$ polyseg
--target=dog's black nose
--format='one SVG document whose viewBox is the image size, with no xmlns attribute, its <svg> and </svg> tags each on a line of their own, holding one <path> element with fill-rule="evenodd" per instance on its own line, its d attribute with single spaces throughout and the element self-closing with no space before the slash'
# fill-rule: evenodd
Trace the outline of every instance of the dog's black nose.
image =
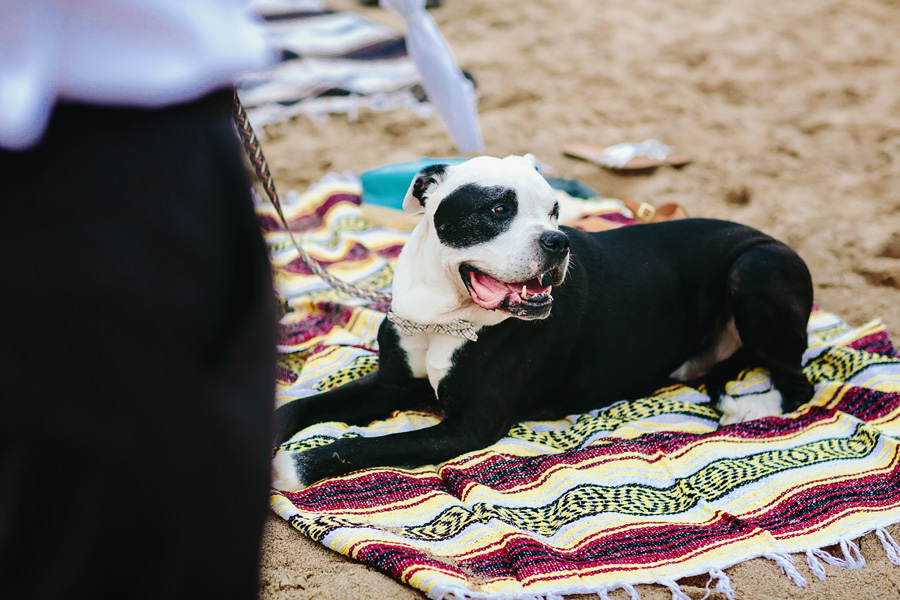
<svg viewBox="0 0 900 600">
<path fill-rule="evenodd" d="M 542 233 L 539 238 L 539 242 L 542 248 L 547 252 L 554 255 L 561 255 L 567 252 L 570 246 L 570 242 L 567 236 L 560 231 L 548 230 Z"/>
</svg>

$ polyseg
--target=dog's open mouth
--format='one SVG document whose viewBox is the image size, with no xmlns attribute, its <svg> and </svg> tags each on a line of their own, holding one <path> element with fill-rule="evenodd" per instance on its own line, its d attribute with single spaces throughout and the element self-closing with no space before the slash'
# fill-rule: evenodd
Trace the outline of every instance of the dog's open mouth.
<svg viewBox="0 0 900 600">
<path fill-rule="evenodd" d="M 499 309 L 521 318 L 542 318 L 548 313 L 553 301 L 551 293 L 552 286 L 562 282 L 562 271 L 557 267 L 530 280 L 518 282 L 504 282 L 466 265 L 461 265 L 460 273 L 473 301 L 483 308 L 490 310 Z"/>
</svg>

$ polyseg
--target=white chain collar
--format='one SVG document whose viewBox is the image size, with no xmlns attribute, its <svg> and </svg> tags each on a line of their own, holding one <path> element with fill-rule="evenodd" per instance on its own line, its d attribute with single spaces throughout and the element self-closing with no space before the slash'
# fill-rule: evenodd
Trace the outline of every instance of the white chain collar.
<svg viewBox="0 0 900 600">
<path fill-rule="evenodd" d="M 467 339 L 474 342 L 478 340 L 475 326 L 473 323 L 460 319 L 455 319 L 447 323 L 435 324 L 425 324 L 419 323 L 405 319 L 396 315 L 392 312 L 388 312 L 387 317 L 398 329 L 401 334 L 407 335 L 411 335 L 419 333 L 440 333 L 445 335 L 458 337 Z"/>
</svg>

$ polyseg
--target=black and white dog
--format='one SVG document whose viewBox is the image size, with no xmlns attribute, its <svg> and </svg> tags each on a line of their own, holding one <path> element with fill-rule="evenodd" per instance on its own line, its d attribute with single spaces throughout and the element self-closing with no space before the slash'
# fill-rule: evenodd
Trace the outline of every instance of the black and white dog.
<svg viewBox="0 0 900 600">
<path fill-rule="evenodd" d="M 669 381 L 704 379 L 727 424 L 792 411 L 811 397 L 812 387 L 801 371 L 801 357 L 807 345 L 806 328 L 812 305 L 812 282 L 806 265 L 789 247 L 754 229 L 728 222 L 690 219 L 589 233 L 557 226 L 559 205 L 550 186 L 536 170 L 532 156 L 480 157 L 455 166 L 430 166 L 416 175 L 402 206 L 408 213 L 426 213 L 398 257 L 393 284 L 392 312 L 379 330 L 379 370 L 330 392 L 290 402 L 276 411 L 276 444 L 313 423 L 334 420 L 362 425 L 399 409 L 438 404 L 445 415 L 434 427 L 375 438 L 346 439 L 299 453 L 278 452 L 273 462 L 273 484 L 279 489 L 298 490 L 320 479 L 374 466 L 414 466 L 437 463 L 495 443 L 519 420 L 557 418 L 648 394 Z M 738 401 L 724 394 L 724 383 L 743 366 L 763 366 L 770 371 L 775 390 Z"/>
</svg>

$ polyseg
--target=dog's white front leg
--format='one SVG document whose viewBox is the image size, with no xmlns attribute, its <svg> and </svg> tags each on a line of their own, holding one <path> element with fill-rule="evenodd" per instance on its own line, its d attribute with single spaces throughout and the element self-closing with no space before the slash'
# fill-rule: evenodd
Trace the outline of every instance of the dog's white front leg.
<svg viewBox="0 0 900 600">
<path fill-rule="evenodd" d="M 292 453 L 284 451 L 279 451 L 274 458 L 272 462 L 272 487 L 279 490 L 288 491 L 298 491 L 306 488 L 305 484 L 301 482 L 297 474 L 296 453 Z"/>
</svg>

